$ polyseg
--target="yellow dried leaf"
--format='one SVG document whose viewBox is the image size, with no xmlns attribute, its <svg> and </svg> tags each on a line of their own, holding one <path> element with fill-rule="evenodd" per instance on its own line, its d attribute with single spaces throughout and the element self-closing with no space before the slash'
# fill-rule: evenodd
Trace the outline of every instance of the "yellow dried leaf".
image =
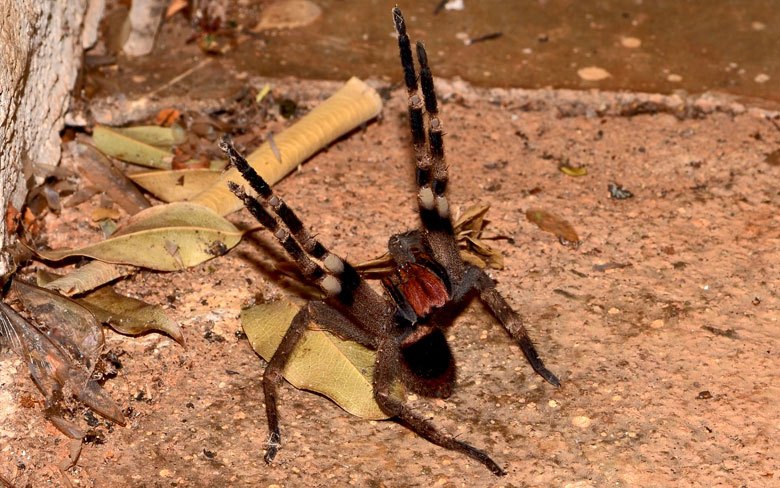
<svg viewBox="0 0 780 488">
<path fill-rule="evenodd" d="M 93 133 L 93 143 L 103 153 L 121 160 L 145 166 L 163 169 L 170 169 L 173 156 L 172 152 L 144 142 L 110 128 L 102 126 L 95 126 Z"/>
<path fill-rule="evenodd" d="M 490 208 L 490 204 L 480 204 L 472 206 L 465 210 L 461 216 L 457 220 L 454 225 L 454 230 L 456 234 L 464 233 L 464 232 L 472 235 L 480 233 L 484 226 L 484 217 Z"/>
<path fill-rule="evenodd" d="M 149 125 L 145 126 L 135 126 L 120 128 L 113 128 L 111 130 L 140 142 L 146 144 L 164 149 L 168 149 L 172 147 L 183 143 L 187 140 L 186 132 L 181 126 L 175 125 L 168 127 L 163 127 L 156 125 Z"/>
<path fill-rule="evenodd" d="M 147 171 L 127 175 L 131 180 L 162 201 L 167 202 L 185 201 L 213 186 L 220 178 L 222 170 L 202 169 L 179 169 L 177 170 Z"/>
<path fill-rule="evenodd" d="M 466 250 L 461 250 L 460 253 L 461 259 L 465 262 L 484 269 L 486 267 L 487 263 L 482 259 L 471 252 Z"/>
<path fill-rule="evenodd" d="M 120 210 L 113 208 L 97 207 L 92 211 L 90 216 L 91 220 L 96 222 L 102 220 L 110 219 L 114 220 L 118 219 L 121 215 Z"/>
<path fill-rule="evenodd" d="M 326 331 L 315 329 L 317 324 L 312 324 L 296 347 L 284 371 L 284 377 L 295 387 L 319 393 L 331 399 L 346 411 L 361 418 L 378 420 L 388 418 L 373 399 L 373 370 L 376 356 L 374 352 L 354 342 L 344 340 Z M 290 302 L 278 301 L 255 306 L 242 312 L 240 320 L 254 350 L 267 361 L 271 358 L 299 308 Z M 394 393 L 402 396 L 399 386 Z"/>
<path fill-rule="evenodd" d="M 576 177 L 584 176 L 588 174 L 587 167 L 585 166 L 570 166 L 567 164 L 561 164 L 558 168 L 561 172 L 567 175 L 567 176 Z"/>
</svg>

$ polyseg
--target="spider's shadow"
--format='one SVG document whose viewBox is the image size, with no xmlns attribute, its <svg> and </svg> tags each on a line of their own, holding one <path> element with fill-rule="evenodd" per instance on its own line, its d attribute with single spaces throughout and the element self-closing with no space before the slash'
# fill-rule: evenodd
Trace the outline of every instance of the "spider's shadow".
<svg viewBox="0 0 780 488">
<path fill-rule="evenodd" d="M 268 281 L 277 284 L 282 290 L 303 300 L 312 300 L 321 299 L 322 295 L 317 288 L 307 285 L 296 264 L 285 254 L 283 250 L 273 239 L 263 227 L 245 234 L 244 241 L 253 247 L 254 251 L 242 250 L 237 253 L 238 257 L 247 263 L 255 271 Z"/>
</svg>

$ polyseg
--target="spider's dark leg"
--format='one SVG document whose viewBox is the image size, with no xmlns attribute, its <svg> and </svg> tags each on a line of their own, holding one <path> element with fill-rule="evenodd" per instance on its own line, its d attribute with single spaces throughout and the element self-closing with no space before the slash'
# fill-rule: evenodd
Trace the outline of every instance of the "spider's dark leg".
<svg viewBox="0 0 780 488">
<path fill-rule="evenodd" d="M 305 251 L 289 232 L 266 208 L 261 202 L 247 194 L 241 187 L 233 183 L 229 183 L 230 190 L 241 200 L 255 218 L 259 222 L 277 238 L 285 250 L 296 263 L 306 279 L 319 285 L 326 294 L 332 294 L 333 290 L 337 290 L 338 282 L 324 271 L 320 266 L 310 259 Z"/>
<path fill-rule="evenodd" d="M 296 315 L 268 364 L 263 375 L 263 384 L 269 433 L 265 461 L 269 463 L 273 460 L 281 444 L 277 397 L 278 389 L 283 380 L 283 371 L 296 346 L 301 339 L 310 322 L 314 322 L 322 328 L 343 338 L 357 342 L 369 348 L 374 349 L 379 345 L 376 337 L 357 327 L 338 311 L 323 302 L 313 301 L 299 311 Z"/>
<path fill-rule="evenodd" d="M 230 188 L 244 203 L 257 220 L 272 232 L 295 261 L 306 277 L 311 281 L 318 284 L 328 296 L 338 301 L 365 324 L 373 324 L 369 317 L 384 309 L 384 301 L 359 275 L 351 264 L 326 248 L 309 233 L 293 210 L 278 196 L 274 193 L 267 183 L 235 149 L 226 136 L 220 142 L 220 147 L 227 155 L 231 163 L 235 166 L 257 194 L 258 199 L 248 195 L 237 185 L 230 183 Z M 321 261 L 323 268 L 316 264 L 311 258 Z M 360 310 L 352 305 L 357 302 L 361 303 Z"/>
<path fill-rule="evenodd" d="M 426 237 L 430 244 L 436 260 L 446 267 L 454 278 L 459 278 L 463 271 L 463 266 L 453 235 L 448 201 L 445 194 L 448 180 L 448 173 L 444 157 L 443 128 L 438 115 L 438 105 L 431 72 L 423 44 L 418 42 L 416 46 L 418 61 L 420 65 L 420 86 L 422 90 L 422 98 L 418 91 L 418 85 L 413 62 L 413 56 L 403 17 L 397 6 L 393 11 L 393 16 L 398 38 L 400 57 L 409 98 L 408 107 L 416 165 L 416 175 L 418 190 L 418 205 L 423 227 L 427 230 Z M 425 119 L 424 112 L 428 112 L 428 130 L 426 139 Z"/>
<path fill-rule="evenodd" d="M 379 345 L 377 336 L 366 330 L 358 327 L 344 315 L 336 309 L 325 302 L 319 301 L 310 301 L 308 305 L 310 312 L 311 320 L 326 330 L 345 340 L 350 340 L 358 343 L 370 349 L 375 350 Z"/>
<path fill-rule="evenodd" d="M 511 307 L 496 289 L 495 283 L 482 269 L 469 265 L 464 273 L 463 278 L 453 290 L 452 301 L 459 301 L 472 290 L 476 290 L 481 300 L 515 340 L 517 342 L 534 371 L 552 385 L 559 387 L 561 382 L 555 375 L 545 367 L 531 340 L 520 316 Z"/>
<path fill-rule="evenodd" d="M 438 430 L 435 426 L 411 410 L 391 394 L 392 385 L 399 367 L 398 362 L 399 352 L 395 344 L 390 341 L 386 341 L 379 347 L 375 364 L 374 389 L 375 399 L 384 412 L 395 417 L 414 432 L 429 441 L 442 447 L 462 453 L 480 462 L 499 477 L 507 474 L 487 453 Z"/>
<path fill-rule="evenodd" d="M 281 444 L 277 399 L 277 391 L 283 380 L 283 370 L 297 344 L 300 340 L 309 322 L 309 313 L 307 308 L 302 308 L 294 318 L 277 349 L 268 364 L 263 375 L 263 384 L 269 433 L 264 460 L 268 464 L 274 459 Z"/>
</svg>

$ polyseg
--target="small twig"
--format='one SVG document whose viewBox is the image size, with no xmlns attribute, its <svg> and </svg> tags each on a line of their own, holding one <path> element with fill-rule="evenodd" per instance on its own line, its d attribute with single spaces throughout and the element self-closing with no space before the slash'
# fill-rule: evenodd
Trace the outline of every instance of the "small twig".
<svg viewBox="0 0 780 488">
<path fill-rule="evenodd" d="M 776 121 L 774 117 L 771 117 L 767 116 L 766 118 L 771 122 L 778 131 L 780 131 L 780 124 Z"/>
<path fill-rule="evenodd" d="M 476 37 L 477 38 L 467 39 L 465 42 L 466 46 L 471 45 L 478 43 L 499 38 L 503 36 L 503 32 L 495 32 Z"/>
<path fill-rule="evenodd" d="M 210 57 L 202 60 L 197 64 L 181 73 L 162 85 L 148 93 L 147 96 L 151 98 L 156 95 L 160 92 L 176 84 L 190 75 L 194 72 L 204 67 L 210 63 L 214 59 Z"/>
<path fill-rule="evenodd" d="M 1 484 L 3 488 L 15 488 L 15 485 L 9 481 L 2 475 L 0 475 L 0 486 Z"/>
<path fill-rule="evenodd" d="M 68 488 L 73 488 L 73 484 L 67 474 L 62 468 L 58 467 L 57 468 L 57 469 L 61 476 L 65 486 Z"/>
</svg>

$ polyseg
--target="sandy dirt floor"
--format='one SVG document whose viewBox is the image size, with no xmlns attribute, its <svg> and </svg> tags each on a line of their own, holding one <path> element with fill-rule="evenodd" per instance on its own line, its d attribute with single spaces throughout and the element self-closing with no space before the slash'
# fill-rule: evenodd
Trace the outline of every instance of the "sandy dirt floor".
<svg viewBox="0 0 780 488">
<path fill-rule="evenodd" d="M 490 203 L 488 235 L 509 237 L 490 242 L 505 255 L 505 269 L 491 272 L 503 294 L 523 316 L 543 358 L 564 384 L 556 390 L 534 375 L 519 350 L 480 304 L 474 302 L 457 319 L 449 334 L 458 363 L 458 388 L 449 400 L 413 399 L 412 405 L 449 432 L 488 451 L 509 473 L 498 479 L 478 463 L 424 441 L 394 421 L 367 421 L 351 416 L 325 398 L 286 386 L 280 398 L 284 446 L 271 467 L 261 460 L 267 433 L 261 385 L 263 364 L 240 334 L 239 310 L 261 298 L 274 299 L 294 293 L 274 269 L 283 253 L 263 231 L 252 235 L 227 255 L 181 273 L 139 273 L 120 285 L 123 292 L 163 306 L 185 331 L 186 349 L 164 336 L 125 337 L 106 331 L 108 347 L 121 355 L 121 373 L 104 387 L 130 416 L 128 427 L 99 425 L 104 441 L 85 445 L 75 466 L 66 468 L 73 444 L 44 419 L 39 395 L 24 365 L 12 352 L 0 352 L 0 474 L 15 486 L 125 486 L 146 487 L 221 486 L 349 486 L 390 487 L 423 486 L 623 486 L 777 486 L 780 481 L 778 387 L 780 318 L 780 167 L 777 162 L 780 129 L 757 112 L 720 112 L 680 118 L 653 110 L 635 116 L 601 115 L 594 99 L 615 100 L 613 95 L 576 94 L 561 110 L 550 93 L 537 95 L 545 103 L 529 103 L 526 97 L 443 82 L 443 116 L 451 181 L 448 194 L 456 213 L 476 203 Z M 329 246 L 356 263 L 383 253 L 389 235 L 417 226 L 404 91 L 393 90 L 380 119 L 321 152 L 275 188 Z M 96 200 L 47 218 L 47 236 L 52 248 L 97 239 L 100 232 L 88 218 Z M 526 219 L 527 209 L 545 209 L 572 223 L 582 240 L 579 248 L 567 247 Z M 587 166 L 587 176 L 569 177 L 557 168 L 567 158 L 571 166 Z M 625 200 L 610 199 L 607 186 L 615 181 L 635 196 Z M 331 90 L 334 85 L 295 81 L 312 93 Z M 249 226 L 249 214 L 241 211 L 230 220 Z"/>
</svg>

